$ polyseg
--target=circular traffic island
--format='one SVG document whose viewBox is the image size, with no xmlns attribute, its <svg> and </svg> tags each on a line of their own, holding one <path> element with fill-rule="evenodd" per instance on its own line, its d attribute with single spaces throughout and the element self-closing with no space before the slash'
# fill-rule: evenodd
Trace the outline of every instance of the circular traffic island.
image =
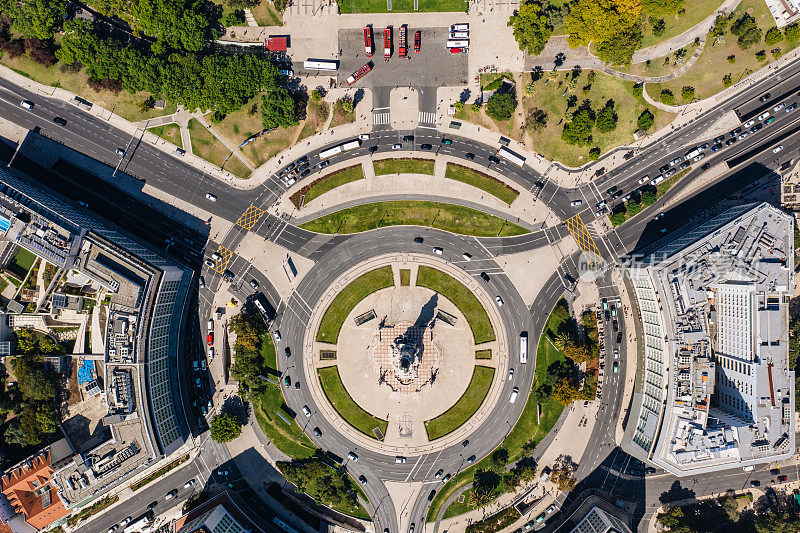
<svg viewBox="0 0 800 533">
<path fill-rule="evenodd" d="M 314 310 L 306 335 L 306 370 L 309 383 L 320 388 L 314 396 L 318 408 L 334 425 L 353 440 L 371 448 L 394 453 L 426 453 L 464 439 L 496 403 L 508 363 L 502 322 L 492 299 L 464 272 L 443 261 L 427 256 L 408 254 L 379 258 L 353 268 L 333 284 Z"/>
</svg>

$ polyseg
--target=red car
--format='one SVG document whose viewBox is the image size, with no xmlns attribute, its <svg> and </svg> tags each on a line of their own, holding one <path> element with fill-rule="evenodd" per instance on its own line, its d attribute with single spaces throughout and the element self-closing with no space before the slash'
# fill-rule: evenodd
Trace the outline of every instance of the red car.
<svg viewBox="0 0 800 533">
<path fill-rule="evenodd" d="M 207 336 L 207 342 L 208 346 L 212 346 L 213 344 L 213 333 L 209 333 Z"/>
<path fill-rule="evenodd" d="M 779 475 L 778 478 L 778 482 L 783 483 L 787 481 L 787 476 L 785 475 Z"/>
<path fill-rule="evenodd" d="M 414 51 L 415 53 L 419 53 L 421 44 L 421 34 L 420 30 L 415 32 L 414 41 Z"/>
</svg>

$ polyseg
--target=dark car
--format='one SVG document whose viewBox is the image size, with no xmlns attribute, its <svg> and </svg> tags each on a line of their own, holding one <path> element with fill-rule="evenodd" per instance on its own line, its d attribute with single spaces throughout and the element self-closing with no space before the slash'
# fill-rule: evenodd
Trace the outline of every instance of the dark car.
<svg viewBox="0 0 800 533">
<path fill-rule="evenodd" d="M 701 168 L 703 171 L 708 170 L 710 168 L 710 164 L 708 163 L 706 163 L 702 165 Z"/>
<path fill-rule="evenodd" d="M 616 341 L 618 344 L 622 342 L 622 333 L 620 332 L 618 332 L 616 337 Z"/>
<path fill-rule="evenodd" d="M 465 447 L 469 445 L 469 440 L 464 440 L 462 443 L 462 447 Z"/>
<path fill-rule="evenodd" d="M 226 269 L 223 273 L 222 278 L 227 282 L 228 282 L 232 281 L 234 277 L 234 273 L 231 271 Z"/>
<path fill-rule="evenodd" d="M 368 150 L 370 153 L 374 153 L 378 150 L 378 146 L 377 145 L 373 145 L 368 148 Z"/>
<path fill-rule="evenodd" d="M 441 143 L 445 145 L 452 145 L 452 141 L 451 139 L 443 138 L 442 140 L 441 138 Z"/>
<path fill-rule="evenodd" d="M 150 510 L 154 509 L 158 504 L 158 502 L 156 501 L 154 501 L 149 504 L 148 503 L 147 509 Z"/>
<path fill-rule="evenodd" d="M 469 153 L 469 152 L 464 154 L 465 158 L 469 159 L 470 160 L 474 160 L 475 156 L 475 154 L 473 153 Z"/>
<path fill-rule="evenodd" d="M 760 97 L 759 100 L 760 102 L 764 102 L 771 98 L 771 94 L 770 93 L 766 93 Z"/>
<path fill-rule="evenodd" d="M 308 162 L 308 160 L 307 156 L 302 156 L 295 162 L 298 166 L 300 165 L 307 164 Z"/>
<path fill-rule="evenodd" d="M 489 275 L 485 272 L 481 272 L 480 276 L 485 282 L 489 282 L 490 280 L 490 279 Z"/>
<path fill-rule="evenodd" d="M 632 468 L 634 469 L 630 469 L 630 475 L 635 476 L 642 476 L 644 473 L 644 471 L 640 469 L 636 468 Z"/>
<path fill-rule="evenodd" d="M 66 126 L 67 122 L 66 120 L 60 117 L 55 117 L 53 120 L 53 122 L 63 127 L 64 126 Z"/>
<path fill-rule="evenodd" d="M 286 375 L 284 379 L 284 383 L 286 387 L 290 387 L 291 385 L 291 380 L 290 376 Z"/>
<path fill-rule="evenodd" d="M 611 195 L 618 190 L 618 188 L 617 186 L 613 186 L 608 189 L 607 189 L 606 193 L 607 195 Z"/>
<path fill-rule="evenodd" d="M 665 172 L 670 168 L 669 165 L 664 165 L 660 167 L 659 170 L 660 173 L 664 173 Z"/>
<path fill-rule="evenodd" d="M 420 147 L 421 150 L 431 150 L 433 145 L 425 143 L 427 144 L 421 144 Z"/>
<path fill-rule="evenodd" d="M 737 138 L 736 137 L 732 137 L 732 138 L 726 141 L 724 145 L 729 146 L 737 142 Z"/>
<path fill-rule="evenodd" d="M 618 331 L 618 324 L 617 320 L 613 320 L 612 322 L 612 326 L 615 333 L 616 332 Z"/>
<path fill-rule="evenodd" d="M 731 131 L 730 134 L 732 137 L 736 136 L 742 132 L 742 128 L 740 127 L 738 127 Z"/>
<path fill-rule="evenodd" d="M 750 482 L 750 486 L 753 487 L 759 487 L 761 484 L 759 480 L 751 480 Z"/>
<path fill-rule="evenodd" d="M 715 143 L 720 143 L 724 141 L 726 136 L 722 135 L 717 137 L 714 140 Z"/>
<path fill-rule="evenodd" d="M 412 142 L 414 141 L 414 136 L 412 135 L 404 135 L 402 139 L 403 141 Z"/>
<path fill-rule="evenodd" d="M 428 496 L 428 501 L 432 501 L 436 493 L 436 490 L 431 490 L 431 491 Z"/>
<path fill-rule="evenodd" d="M 787 475 L 779 475 L 778 478 L 778 482 L 783 483 L 787 481 Z"/>
<path fill-rule="evenodd" d="M 420 244 L 424 242 L 424 238 L 419 236 L 414 238 L 414 242 Z"/>
<path fill-rule="evenodd" d="M 776 475 L 780 474 L 780 469 L 778 468 L 774 468 L 770 469 L 770 474 L 772 475 Z"/>
<path fill-rule="evenodd" d="M 644 470 L 645 474 L 652 474 L 656 473 L 656 468 L 652 467 L 646 467 Z"/>
<path fill-rule="evenodd" d="M 711 147 L 712 152 L 715 152 L 723 148 L 723 146 L 721 143 L 717 143 Z"/>
<path fill-rule="evenodd" d="M 285 347 L 285 356 L 286 358 L 290 358 L 291 356 L 291 351 L 289 346 Z"/>
<path fill-rule="evenodd" d="M 315 435 L 315 436 L 320 437 L 322 436 L 322 433 L 319 427 L 315 427 L 313 431 Z"/>
<path fill-rule="evenodd" d="M 488 157 L 489 161 L 493 163 L 498 164 L 500 163 L 500 159 L 493 155 L 492 155 Z"/>
<path fill-rule="evenodd" d="M 307 177 L 311 172 L 311 170 L 307 168 L 301 172 L 300 177 L 303 178 Z"/>
</svg>

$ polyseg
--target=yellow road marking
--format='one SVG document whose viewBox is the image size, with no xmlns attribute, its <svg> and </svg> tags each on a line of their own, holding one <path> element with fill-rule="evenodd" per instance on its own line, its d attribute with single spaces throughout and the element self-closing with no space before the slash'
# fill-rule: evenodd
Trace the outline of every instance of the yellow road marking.
<svg viewBox="0 0 800 533">
<path fill-rule="evenodd" d="M 246 230 L 251 230 L 264 214 L 264 210 L 251 204 L 242 214 L 237 221 L 236 224 L 242 227 Z"/>
</svg>

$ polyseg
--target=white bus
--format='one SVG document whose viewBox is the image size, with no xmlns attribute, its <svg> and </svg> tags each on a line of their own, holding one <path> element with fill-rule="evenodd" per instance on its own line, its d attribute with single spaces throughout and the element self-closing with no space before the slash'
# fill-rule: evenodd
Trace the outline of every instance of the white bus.
<svg viewBox="0 0 800 533">
<path fill-rule="evenodd" d="M 304 61 L 303 66 L 304 70 L 316 70 L 337 71 L 339 67 L 339 62 L 332 60 L 316 60 L 311 59 Z"/>
<path fill-rule="evenodd" d="M 145 514 L 124 528 L 123 533 L 129 533 L 140 532 L 144 528 L 150 525 L 153 521 L 151 517 Z"/>
<path fill-rule="evenodd" d="M 319 155 L 320 160 L 324 160 L 344 152 L 347 151 L 358 148 L 360 145 L 360 141 L 356 139 L 327 149 L 320 152 Z"/>
<path fill-rule="evenodd" d="M 519 358 L 520 364 L 524 364 L 527 362 L 528 342 L 528 335 L 525 331 L 520 334 L 520 342 L 519 340 L 520 349 Z"/>
<path fill-rule="evenodd" d="M 360 141 L 358 140 L 354 140 L 341 144 L 342 152 L 352 150 L 360 147 Z"/>
<path fill-rule="evenodd" d="M 454 24 L 450 26 L 450 32 L 461 31 L 468 31 L 469 29 L 469 24 L 467 23 L 457 23 L 459 24 Z"/>
<path fill-rule="evenodd" d="M 469 40 L 467 39 L 465 40 L 448 40 L 446 44 L 447 49 L 448 48 L 468 48 L 469 46 Z"/>
<path fill-rule="evenodd" d="M 499 150 L 498 155 L 511 162 L 519 166 L 523 166 L 525 162 L 525 158 L 522 157 L 510 150 L 502 146 Z"/>
<path fill-rule="evenodd" d="M 469 35 L 469 31 L 455 31 L 450 33 L 450 39 L 468 39 Z"/>
</svg>

